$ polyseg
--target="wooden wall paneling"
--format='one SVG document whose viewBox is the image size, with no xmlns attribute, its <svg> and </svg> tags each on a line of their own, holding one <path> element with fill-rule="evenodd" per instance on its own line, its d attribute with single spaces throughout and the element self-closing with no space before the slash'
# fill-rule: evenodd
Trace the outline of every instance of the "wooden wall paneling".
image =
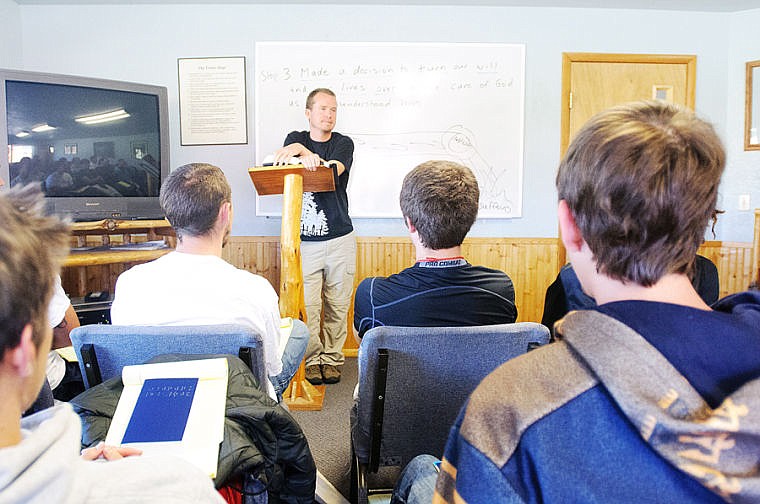
<svg viewBox="0 0 760 504">
<path fill-rule="evenodd" d="M 526 268 L 527 278 L 533 280 L 528 282 L 523 290 L 523 301 L 527 311 L 525 320 L 540 322 L 543 314 L 545 293 L 547 288 L 555 279 L 562 265 L 559 261 L 559 253 L 560 245 L 557 239 L 539 241 L 533 244 L 528 251 L 527 264 L 515 265 L 519 268 Z"/>
<path fill-rule="evenodd" d="M 720 287 L 720 297 L 747 290 L 754 279 L 754 272 L 756 268 L 753 262 L 753 247 L 752 243 L 736 242 L 705 241 L 699 249 L 698 253 L 710 259 L 718 268 Z"/>
<path fill-rule="evenodd" d="M 84 268 L 62 268 L 61 273 L 62 286 L 69 296 L 73 297 L 82 295 L 81 292 L 85 292 L 85 277 Z"/>
<path fill-rule="evenodd" d="M 505 271 L 514 282 L 520 321 L 541 321 L 545 291 L 559 271 L 558 256 L 559 241 L 555 238 L 468 238 L 463 245 L 463 253 L 471 263 Z M 355 277 L 355 286 L 365 278 L 373 276 L 388 276 L 412 265 L 415 260 L 414 248 L 407 237 L 358 237 L 357 242 L 357 267 Z M 758 268 L 752 243 L 707 241 L 700 248 L 700 253 L 713 261 L 718 268 L 720 279 L 720 297 L 745 290 L 755 278 Z M 264 276 L 277 291 L 280 282 L 279 251 L 279 237 L 240 237 L 232 237 L 223 251 L 223 258 L 235 266 Z M 119 274 L 135 263 L 63 268 L 62 276 L 64 287 L 70 296 L 83 296 L 86 292 L 109 289 L 112 293 Z M 353 304 L 349 313 L 346 355 L 355 355 L 358 346 L 353 337 Z"/>
<path fill-rule="evenodd" d="M 279 290 L 280 274 L 280 246 L 279 237 L 231 237 L 223 250 L 222 255 L 224 259 L 237 267 L 265 277 L 272 285 L 275 290 Z"/>
<path fill-rule="evenodd" d="M 122 272 L 125 271 L 135 264 L 139 263 L 128 263 L 126 264 L 116 264 L 104 265 L 103 268 L 107 271 L 108 277 L 107 292 L 114 292 L 117 279 Z"/>
<path fill-rule="evenodd" d="M 365 278 L 377 276 L 388 276 L 414 264 L 415 258 L 415 251 L 408 237 L 357 237 L 357 261 L 354 279 L 354 293 L 359 283 Z M 349 309 L 347 324 L 348 337 L 344 346 L 344 353 L 348 356 L 356 356 L 358 349 L 358 343 L 354 335 L 353 324 L 354 313 L 353 294 Z"/>
<path fill-rule="evenodd" d="M 138 263 L 129 263 L 125 264 L 106 264 L 86 266 L 64 267 L 61 272 L 62 285 L 69 296 L 74 297 L 80 297 L 89 292 L 100 291 L 106 291 L 113 292 L 115 286 L 116 280 L 120 274 L 133 264 Z"/>
<path fill-rule="evenodd" d="M 553 238 L 470 238 L 463 245 L 463 254 L 473 265 L 480 265 L 506 272 L 512 280 L 515 287 L 516 304 L 518 309 L 518 321 L 540 321 L 543 311 L 544 296 L 546 289 L 556 276 L 559 270 L 557 257 L 558 251 L 557 240 Z"/>
<path fill-rule="evenodd" d="M 554 279 L 559 269 L 557 258 L 558 249 L 557 240 L 553 238 L 469 238 L 463 243 L 463 254 L 471 263 L 505 271 L 512 278 L 516 291 L 516 304 L 519 309 L 519 321 L 540 321 L 542 315 L 545 290 Z M 375 276 L 388 276 L 412 265 L 415 260 L 415 251 L 408 237 L 358 237 L 357 242 L 357 266 L 354 283 L 356 287 L 365 278 Z M 278 253 L 276 237 L 270 239 L 259 237 L 233 237 L 225 249 L 224 258 L 237 266 L 262 275 L 274 283 L 273 266 L 278 264 L 276 253 Z M 353 302 L 347 320 L 349 335 L 345 344 L 346 355 L 355 355 L 358 345 L 353 336 Z"/>
</svg>

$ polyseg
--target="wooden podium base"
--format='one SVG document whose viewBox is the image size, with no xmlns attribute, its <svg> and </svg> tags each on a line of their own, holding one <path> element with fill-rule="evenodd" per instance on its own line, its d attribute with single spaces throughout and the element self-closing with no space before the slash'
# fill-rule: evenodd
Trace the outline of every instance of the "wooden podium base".
<svg viewBox="0 0 760 504">
<path fill-rule="evenodd" d="M 326 385 L 314 386 L 305 379 L 305 369 L 303 361 L 299 367 L 299 369 L 288 387 L 283 394 L 283 400 L 291 411 L 319 411 L 322 409 Z"/>
<path fill-rule="evenodd" d="M 317 170 L 308 170 L 301 166 L 288 165 L 280 167 L 258 167 L 249 169 L 250 176 L 259 195 L 283 193 L 283 207 L 281 229 L 281 277 L 279 294 L 280 298 L 279 304 L 281 317 L 290 317 L 307 322 L 305 309 L 300 249 L 300 222 L 302 210 L 302 198 L 304 190 L 315 192 L 335 191 L 333 170 L 322 166 Z M 316 387 L 305 380 L 305 366 L 303 360 L 291 382 L 283 395 L 283 400 L 291 410 L 308 410 L 317 411 L 322 409 L 325 387 Z"/>
</svg>

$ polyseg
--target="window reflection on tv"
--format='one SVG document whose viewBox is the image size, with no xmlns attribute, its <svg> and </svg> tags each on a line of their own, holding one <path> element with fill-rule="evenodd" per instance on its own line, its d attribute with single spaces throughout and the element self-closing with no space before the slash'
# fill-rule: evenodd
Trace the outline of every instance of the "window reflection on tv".
<svg viewBox="0 0 760 504">
<path fill-rule="evenodd" d="M 161 145 L 158 95 L 60 84 L 7 80 L 5 84 L 7 117 L 10 185 L 39 183 L 47 196 L 56 197 L 155 197 L 159 194 L 161 178 Z"/>
</svg>

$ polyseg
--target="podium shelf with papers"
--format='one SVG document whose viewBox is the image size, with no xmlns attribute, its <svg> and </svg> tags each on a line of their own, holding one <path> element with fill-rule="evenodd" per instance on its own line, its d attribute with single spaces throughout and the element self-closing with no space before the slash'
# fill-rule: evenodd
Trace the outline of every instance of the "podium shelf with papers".
<svg viewBox="0 0 760 504">
<path fill-rule="evenodd" d="M 304 191 L 311 192 L 327 192 L 335 190 L 335 182 L 332 169 L 322 166 L 319 167 L 314 171 L 307 170 L 303 165 L 282 165 L 278 166 L 260 166 L 249 168 L 249 175 L 259 195 L 265 195 L 282 194 L 284 191 L 284 176 L 290 174 L 296 174 L 303 176 L 303 183 Z"/>
</svg>

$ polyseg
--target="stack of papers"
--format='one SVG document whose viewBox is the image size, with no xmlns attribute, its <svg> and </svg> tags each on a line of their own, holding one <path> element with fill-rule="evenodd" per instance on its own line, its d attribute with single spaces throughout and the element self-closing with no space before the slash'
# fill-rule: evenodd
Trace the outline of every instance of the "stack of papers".
<svg viewBox="0 0 760 504">
<path fill-rule="evenodd" d="M 178 456 L 197 466 L 212 478 L 216 476 L 220 444 L 224 437 L 224 424 L 228 377 L 227 360 L 223 358 L 129 366 L 125 366 L 122 372 L 124 387 L 106 438 L 106 445 L 135 447 L 143 451 L 143 457 L 156 454 Z"/>
<path fill-rule="evenodd" d="M 264 166 L 273 166 L 274 164 L 274 159 L 275 159 L 273 154 L 270 154 L 265 157 L 262 164 Z M 291 157 L 287 164 L 294 165 L 302 165 L 301 161 L 299 157 Z"/>
<path fill-rule="evenodd" d="M 138 242 L 123 244 L 116 244 L 109 246 L 110 250 L 158 250 L 166 248 L 169 248 L 164 240 L 151 240 L 153 241 Z"/>
</svg>

